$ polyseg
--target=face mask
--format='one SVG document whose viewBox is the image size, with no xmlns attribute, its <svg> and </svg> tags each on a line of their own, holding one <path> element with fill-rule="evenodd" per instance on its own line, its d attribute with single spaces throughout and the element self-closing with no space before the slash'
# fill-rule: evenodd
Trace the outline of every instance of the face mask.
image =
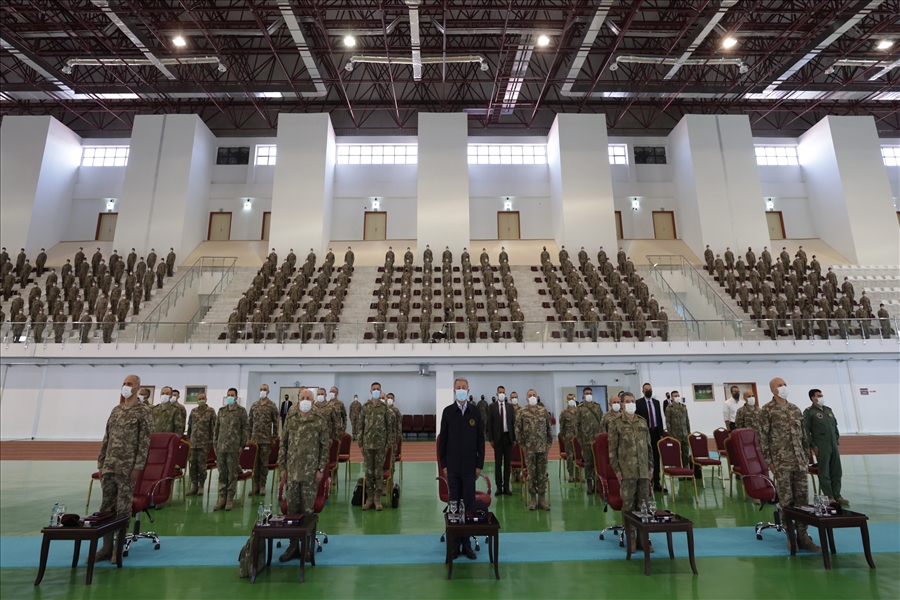
<svg viewBox="0 0 900 600">
<path fill-rule="evenodd" d="M 587 394 L 586 396 L 585 394 L 584 401 L 587 402 L 593 402 L 593 399 L 592 394 Z"/>
<path fill-rule="evenodd" d="M 462 402 L 466 401 L 468 394 L 468 390 L 459 389 L 455 391 L 455 397 L 458 402 Z"/>
<path fill-rule="evenodd" d="M 377 389 L 373 390 L 372 389 L 371 394 L 373 399 L 377 400 L 381 397 L 380 396 L 381 391 Z"/>
<path fill-rule="evenodd" d="M 312 402 L 309 400 L 301 400 L 299 403 L 299 410 L 304 413 L 306 413 L 310 411 L 312 407 Z"/>
<path fill-rule="evenodd" d="M 506 400 L 506 396 L 505 393 L 499 393 L 497 396 L 498 400 L 502 402 Z"/>
<path fill-rule="evenodd" d="M 335 394 L 331 392 L 329 392 L 327 396 L 327 400 L 332 400 L 335 398 Z"/>
<path fill-rule="evenodd" d="M 164 403 L 168 403 L 170 399 L 170 395 L 166 394 L 162 394 L 160 398 L 160 402 L 164 404 Z"/>
<path fill-rule="evenodd" d="M 739 400 L 740 395 L 739 392 L 733 392 L 732 394 L 732 398 L 736 400 Z"/>
<path fill-rule="evenodd" d="M 515 405 L 518 405 L 518 397 L 515 397 L 510 399 L 510 402 Z"/>
<path fill-rule="evenodd" d="M 680 403 L 682 402 L 682 398 L 680 397 L 673 397 L 672 400 L 676 403 Z"/>
<path fill-rule="evenodd" d="M 786 400 L 788 399 L 788 388 L 785 386 L 779 386 L 776 391 L 778 396 Z"/>
<path fill-rule="evenodd" d="M 198 399 L 197 401 L 198 405 L 203 406 L 205 406 L 207 402 L 208 401 L 204 398 L 202 399 Z"/>
<path fill-rule="evenodd" d="M 121 394 L 125 399 L 129 399 L 132 396 L 133 392 L 132 387 L 127 385 L 123 385 L 121 389 Z"/>
<path fill-rule="evenodd" d="M 323 395 L 317 395 L 316 398 L 316 402 L 319 403 L 323 403 L 325 400 L 325 396 Z"/>
<path fill-rule="evenodd" d="M 235 402 L 235 397 L 231 396 L 227 396 L 225 402 L 226 400 L 226 405 L 230 406 L 234 404 Z"/>
<path fill-rule="evenodd" d="M 567 402 L 568 406 L 572 407 L 576 406 L 576 404 L 575 400 L 568 400 Z"/>
<path fill-rule="evenodd" d="M 634 403 L 629 403 L 625 404 L 625 412 L 628 414 L 634 414 L 636 411 L 636 404 Z"/>
<path fill-rule="evenodd" d="M 620 403 L 613 403 L 611 406 L 612 411 L 615 412 L 619 412 L 621 408 L 621 407 Z"/>
<path fill-rule="evenodd" d="M 528 404 L 531 406 L 536 406 L 537 404 L 537 399 L 535 396 L 532 396 L 528 397 Z"/>
<path fill-rule="evenodd" d="M 265 399 L 267 397 L 268 393 L 268 392 L 264 390 L 260 390 L 259 394 L 259 398 L 261 399 Z"/>
<path fill-rule="evenodd" d="M 746 401 L 748 405 L 752 406 L 756 404 L 756 401 L 755 397 L 749 396 Z"/>
<path fill-rule="evenodd" d="M 649 390 L 644 391 L 644 397 L 647 399 L 651 399 L 652 397 L 652 389 L 647 389 Z"/>
<path fill-rule="evenodd" d="M 390 398 L 388 398 L 387 401 L 388 406 L 393 406 L 394 402 L 394 399 Z"/>
<path fill-rule="evenodd" d="M 149 397 L 140 397 L 140 402 L 144 403 L 145 405 L 148 401 Z"/>
</svg>

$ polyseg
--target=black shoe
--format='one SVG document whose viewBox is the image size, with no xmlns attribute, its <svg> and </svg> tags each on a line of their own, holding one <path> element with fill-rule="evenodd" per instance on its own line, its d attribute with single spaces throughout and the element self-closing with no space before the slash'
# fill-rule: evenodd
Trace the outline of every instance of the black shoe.
<svg viewBox="0 0 900 600">
<path fill-rule="evenodd" d="M 495 494 L 495 497 L 498 497 L 505 494 L 505 492 L 501 489 L 498 488 L 498 489 Z"/>
<path fill-rule="evenodd" d="M 471 560 L 476 560 L 477 556 L 475 552 L 471 547 L 472 546 L 468 546 L 464 548 L 464 552 L 466 557 Z"/>
<path fill-rule="evenodd" d="M 657 485 L 653 487 L 654 492 L 662 492 L 664 491 L 662 487 Z"/>
<path fill-rule="evenodd" d="M 285 551 L 279 558 L 279 562 L 286 562 L 300 557 L 300 553 L 299 542 L 291 542 L 288 547 Z"/>
<path fill-rule="evenodd" d="M 513 496 L 513 493 L 510 488 L 507 488 L 504 494 L 508 496 Z"/>
<path fill-rule="evenodd" d="M 451 553 L 451 559 L 455 559 L 454 560 L 459 557 L 459 550 L 458 548 L 454 548 Z"/>
</svg>

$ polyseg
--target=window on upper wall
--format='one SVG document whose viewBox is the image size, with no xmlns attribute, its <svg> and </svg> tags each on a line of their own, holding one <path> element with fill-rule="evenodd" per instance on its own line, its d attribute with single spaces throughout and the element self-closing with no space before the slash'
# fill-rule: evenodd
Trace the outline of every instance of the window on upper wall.
<svg viewBox="0 0 900 600">
<path fill-rule="evenodd" d="M 417 164 L 417 144 L 395 144 L 391 145 L 375 144 L 337 144 L 337 164 Z"/>
<path fill-rule="evenodd" d="M 609 165 L 627 165 L 627 156 L 626 152 L 627 148 L 625 144 L 608 144 L 609 160 Z"/>
<path fill-rule="evenodd" d="M 540 144 L 525 145 L 521 144 L 468 144 L 467 151 L 468 164 L 547 164 L 547 156 L 546 145 Z"/>
<path fill-rule="evenodd" d="M 882 155 L 884 164 L 887 166 L 900 166 L 900 146 L 896 147 L 886 146 L 881 148 Z"/>
<path fill-rule="evenodd" d="M 274 166 L 276 163 L 276 145 L 258 145 L 256 148 L 256 159 L 255 164 L 259 166 Z"/>
<path fill-rule="evenodd" d="M 755 152 L 758 165 L 782 166 L 789 165 L 795 166 L 798 165 L 798 160 L 796 147 L 792 146 L 755 146 Z"/>
<path fill-rule="evenodd" d="M 250 147 L 220 147 L 217 151 L 217 165 L 248 165 L 249 161 Z"/>
<path fill-rule="evenodd" d="M 81 166 L 92 167 L 115 166 L 126 166 L 128 161 L 129 151 L 129 146 L 107 146 L 103 147 L 84 147 Z"/>
<path fill-rule="evenodd" d="M 634 158 L 635 164 L 666 164 L 666 147 L 635 147 L 634 149 Z"/>
</svg>

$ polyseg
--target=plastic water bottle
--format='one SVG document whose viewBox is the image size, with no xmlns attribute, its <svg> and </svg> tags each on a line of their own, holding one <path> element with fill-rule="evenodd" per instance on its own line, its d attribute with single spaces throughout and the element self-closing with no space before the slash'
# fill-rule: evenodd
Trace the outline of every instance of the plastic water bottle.
<svg viewBox="0 0 900 600">
<path fill-rule="evenodd" d="M 264 519 L 265 510 L 262 502 L 260 502 L 258 510 L 258 517 L 256 523 L 257 526 L 263 525 Z"/>
<path fill-rule="evenodd" d="M 461 499 L 459 502 L 459 522 L 461 523 L 465 523 L 466 521 L 466 515 L 464 502 Z"/>
<path fill-rule="evenodd" d="M 59 518 L 60 514 L 59 508 L 59 504 L 55 503 L 53 507 L 51 512 L 50 523 L 50 527 L 59 527 Z"/>
</svg>

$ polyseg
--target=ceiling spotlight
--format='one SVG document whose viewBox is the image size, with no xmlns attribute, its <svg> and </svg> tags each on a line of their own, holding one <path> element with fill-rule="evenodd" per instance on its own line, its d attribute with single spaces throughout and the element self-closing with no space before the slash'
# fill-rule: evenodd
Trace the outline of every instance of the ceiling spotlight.
<svg viewBox="0 0 900 600">
<path fill-rule="evenodd" d="M 184 38 L 181 36 L 177 36 L 172 39 L 173 44 L 178 47 L 182 47 L 186 46 L 186 42 Z"/>
<path fill-rule="evenodd" d="M 352 35 L 348 35 L 343 38 L 343 42 L 346 47 L 354 47 L 356 44 L 356 39 Z"/>
<path fill-rule="evenodd" d="M 830 75 L 835 73 L 835 70 L 834 65 L 827 67 L 826 70 L 823 72 L 827 75 Z"/>
<path fill-rule="evenodd" d="M 889 48 L 893 45 L 893 40 L 884 39 L 880 41 L 879 41 L 876 47 L 880 50 L 885 50 Z"/>
<path fill-rule="evenodd" d="M 728 49 L 733 47 L 737 44 L 737 40 L 733 37 L 728 37 L 723 40 L 722 45 L 724 48 Z"/>
<path fill-rule="evenodd" d="M 742 62 L 739 66 L 739 73 L 741 74 L 745 74 L 749 72 L 749 66 Z"/>
<path fill-rule="evenodd" d="M 550 41 L 550 38 L 546 35 L 540 35 L 537 40 L 538 45 L 543 47 L 549 45 Z"/>
</svg>

